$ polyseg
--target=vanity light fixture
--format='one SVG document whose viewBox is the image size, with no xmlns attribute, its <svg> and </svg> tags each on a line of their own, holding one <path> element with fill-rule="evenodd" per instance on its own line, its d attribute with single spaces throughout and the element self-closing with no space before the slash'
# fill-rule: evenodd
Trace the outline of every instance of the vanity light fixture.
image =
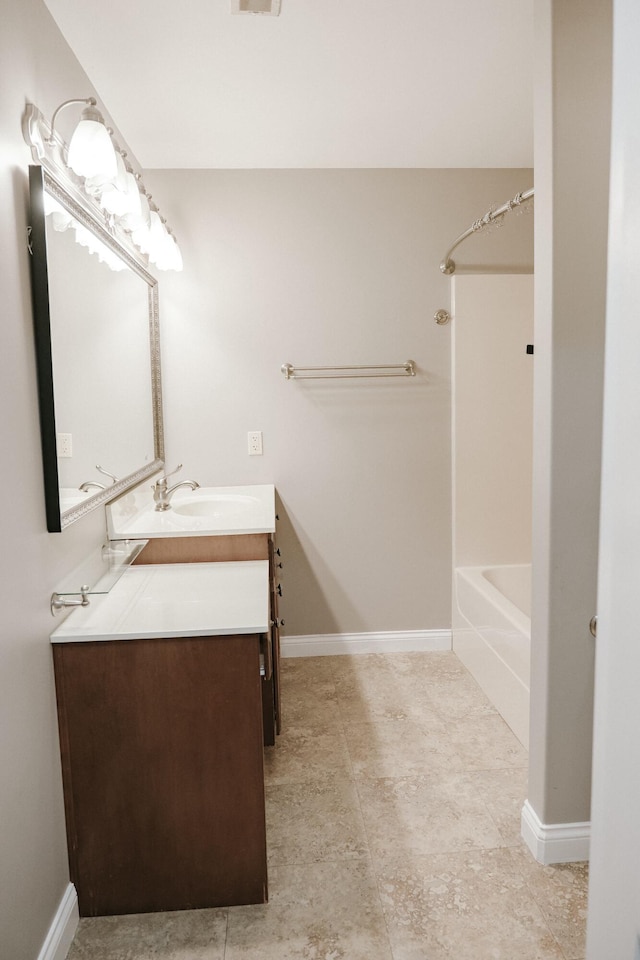
<svg viewBox="0 0 640 960">
<path fill-rule="evenodd" d="M 133 249 L 160 270 L 182 270 L 182 258 L 175 238 L 155 205 L 151 205 L 140 175 L 134 171 L 126 159 L 127 155 L 113 139 L 113 131 L 106 127 L 103 116 L 97 108 L 95 97 L 69 99 L 56 107 L 50 125 L 36 106 L 28 102 L 23 118 L 23 134 L 34 158 L 67 190 L 72 189 L 79 193 L 85 206 L 89 204 L 106 230 L 113 236 Z M 74 104 L 84 104 L 80 119 L 68 146 L 54 127 L 60 111 Z"/>
<path fill-rule="evenodd" d="M 56 108 L 52 117 L 49 143 L 53 143 L 55 136 L 55 122 L 59 111 L 71 105 L 81 103 L 88 104 L 82 112 L 69 144 L 67 159 L 68 166 L 78 175 L 87 178 L 99 176 L 109 179 L 115 178 L 117 173 L 117 156 L 103 117 L 96 105 L 96 98 L 90 97 L 65 101 Z"/>
</svg>

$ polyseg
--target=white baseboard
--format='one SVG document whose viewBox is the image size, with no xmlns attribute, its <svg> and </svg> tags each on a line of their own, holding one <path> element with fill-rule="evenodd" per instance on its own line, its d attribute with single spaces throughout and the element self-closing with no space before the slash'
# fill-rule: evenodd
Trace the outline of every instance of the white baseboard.
<svg viewBox="0 0 640 960">
<path fill-rule="evenodd" d="M 330 655 L 404 652 L 419 652 L 452 650 L 452 635 L 449 629 L 437 630 L 380 632 L 290 636 L 281 636 L 281 656 L 286 657 L 305 657 Z"/>
<path fill-rule="evenodd" d="M 589 859 L 590 834 L 590 822 L 584 822 L 552 824 L 543 824 L 527 799 L 523 805 L 521 820 L 521 835 L 536 860 L 543 865 L 585 861 Z"/>
<path fill-rule="evenodd" d="M 59 905 L 42 947 L 38 956 L 38 960 L 65 960 L 78 925 L 79 919 L 78 901 L 75 886 L 69 883 Z"/>
</svg>

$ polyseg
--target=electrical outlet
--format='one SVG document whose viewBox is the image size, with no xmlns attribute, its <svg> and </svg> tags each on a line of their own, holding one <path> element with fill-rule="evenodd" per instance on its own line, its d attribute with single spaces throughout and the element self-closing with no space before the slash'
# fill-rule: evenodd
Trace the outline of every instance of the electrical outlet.
<svg viewBox="0 0 640 960">
<path fill-rule="evenodd" d="M 248 431 L 248 451 L 249 455 L 263 455 L 262 433 L 261 431 Z"/>
<path fill-rule="evenodd" d="M 57 433 L 56 438 L 57 454 L 58 458 L 72 458 L 72 435 L 69 433 Z"/>
</svg>

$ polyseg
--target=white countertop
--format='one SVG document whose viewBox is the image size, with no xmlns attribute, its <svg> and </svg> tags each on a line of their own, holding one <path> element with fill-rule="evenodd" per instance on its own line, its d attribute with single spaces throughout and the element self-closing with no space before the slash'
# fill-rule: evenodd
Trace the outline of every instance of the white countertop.
<svg viewBox="0 0 640 960">
<path fill-rule="evenodd" d="M 269 629 L 269 580 L 268 561 L 251 561 L 131 566 L 106 596 L 91 597 L 89 607 L 77 607 L 51 635 L 51 642 L 102 641 L 266 633 Z"/>
<path fill-rule="evenodd" d="M 106 506 L 109 539 L 147 539 L 163 537 L 235 535 L 257 533 L 270 533 L 275 531 L 275 487 L 271 484 L 223 487 L 201 487 L 194 491 L 187 488 L 178 488 L 171 497 L 171 508 L 165 511 L 157 512 L 149 488 L 135 491 L 133 496 L 126 495 Z"/>
</svg>

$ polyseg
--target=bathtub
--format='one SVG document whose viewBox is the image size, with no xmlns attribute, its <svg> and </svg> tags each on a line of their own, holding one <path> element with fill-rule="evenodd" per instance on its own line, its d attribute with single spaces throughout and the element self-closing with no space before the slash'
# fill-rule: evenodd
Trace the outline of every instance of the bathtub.
<svg viewBox="0 0 640 960">
<path fill-rule="evenodd" d="M 453 646 L 456 653 L 467 667 L 524 746 L 528 748 L 529 716 L 531 610 L 531 567 L 529 563 L 505 566 L 461 567 L 454 571 Z"/>
</svg>

